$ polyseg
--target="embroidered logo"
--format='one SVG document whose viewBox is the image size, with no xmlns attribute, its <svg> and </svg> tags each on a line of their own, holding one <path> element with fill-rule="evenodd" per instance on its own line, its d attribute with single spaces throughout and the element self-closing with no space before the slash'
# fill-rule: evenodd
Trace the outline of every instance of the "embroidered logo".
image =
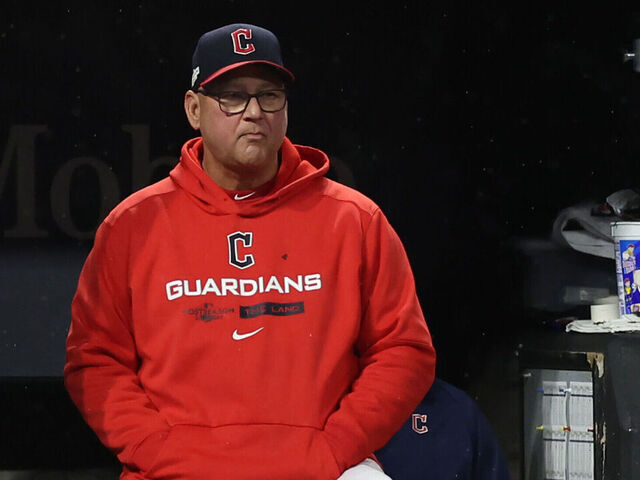
<svg viewBox="0 0 640 480">
<path fill-rule="evenodd" d="M 197 79 L 200 71 L 199 66 L 193 69 L 191 81 L 191 85 L 192 87 L 194 86 Z"/>
<path fill-rule="evenodd" d="M 252 38 L 252 33 L 251 29 L 238 29 L 231 33 L 231 35 L 233 42 L 233 49 L 236 54 L 246 55 L 251 53 L 255 51 L 255 47 L 254 44 L 248 41 Z"/>
<path fill-rule="evenodd" d="M 230 264 L 240 269 L 245 269 L 255 264 L 254 258 L 252 254 L 245 254 L 243 255 L 239 253 L 240 248 L 248 248 L 252 246 L 253 240 L 253 232 L 243 232 L 237 231 L 227 236 L 228 241 L 229 263 Z"/>
<path fill-rule="evenodd" d="M 427 433 L 428 429 L 426 425 L 427 419 L 427 415 L 423 414 L 418 414 L 414 413 L 412 416 L 412 428 L 416 433 L 421 434 Z"/>
</svg>

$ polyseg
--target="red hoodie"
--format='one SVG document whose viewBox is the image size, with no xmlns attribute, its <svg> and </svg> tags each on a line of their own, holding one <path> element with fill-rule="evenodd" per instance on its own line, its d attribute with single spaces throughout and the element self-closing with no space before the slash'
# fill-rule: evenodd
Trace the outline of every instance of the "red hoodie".
<svg viewBox="0 0 640 480">
<path fill-rule="evenodd" d="M 201 167 L 202 139 L 186 142 L 179 163 L 167 178 L 132 195 L 115 208 L 99 228 L 93 248 L 83 268 L 72 306 L 72 321 L 67 343 L 65 380 L 68 391 L 89 425 L 123 463 L 122 479 L 333 479 L 383 446 L 422 399 L 434 379 L 435 353 L 416 295 L 412 273 L 401 242 L 377 206 L 362 194 L 325 178 L 329 165 L 326 155 L 316 149 L 293 145 L 286 138 L 281 149 L 281 165 L 272 191 L 264 196 L 236 201 L 214 183 Z"/>
</svg>

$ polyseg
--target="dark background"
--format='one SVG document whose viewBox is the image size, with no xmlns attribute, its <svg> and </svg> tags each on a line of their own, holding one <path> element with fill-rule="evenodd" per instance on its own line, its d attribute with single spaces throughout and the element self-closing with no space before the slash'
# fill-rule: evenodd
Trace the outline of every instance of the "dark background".
<svg viewBox="0 0 640 480">
<path fill-rule="evenodd" d="M 177 157 L 182 143 L 193 135 L 184 116 L 182 100 L 191 76 L 191 53 L 201 33 L 231 22 L 255 23 L 270 29 L 280 38 L 285 63 L 298 79 L 289 99 L 290 139 L 323 149 L 348 171 L 332 169 L 331 175 L 368 195 L 382 207 L 403 240 L 414 269 L 419 294 L 439 353 L 438 376 L 472 393 L 500 429 L 495 404 L 482 385 L 491 385 L 496 376 L 506 375 L 519 346 L 511 344 L 523 327 L 549 328 L 548 319 L 568 312 L 541 312 L 527 305 L 527 256 L 517 246 L 523 241 L 548 241 L 554 219 L 561 209 L 586 200 L 601 201 L 612 192 L 638 185 L 640 76 L 622 56 L 640 34 L 640 9 L 629 2 L 479 2 L 428 1 L 422 2 L 277 2 L 228 0 L 213 2 L 3 2 L 0 17 L 0 139 L 4 149 L 0 173 L 0 377 L 60 376 L 69 305 L 81 264 L 91 245 L 91 235 L 107 208 L 137 187 L 130 170 L 134 153 L 150 158 Z M 56 177 L 78 159 L 91 158 L 116 178 L 117 195 L 105 195 L 93 168 L 75 167 L 68 189 L 55 187 Z M 11 234 L 27 198 L 31 200 L 39 235 Z M 16 150 L 11 140 L 20 126 L 46 125 L 32 143 L 34 151 Z M 19 193 L 19 154 L 33 159 L 33 192 Z M 135 147 L 125 125 L 137 125 L 149 134 L 142 147 Z M 166 176 L 166 167 L 155 168 L 151 180 Z M 613 260 L 602 265 L 614 274 Z"/>
</svg>

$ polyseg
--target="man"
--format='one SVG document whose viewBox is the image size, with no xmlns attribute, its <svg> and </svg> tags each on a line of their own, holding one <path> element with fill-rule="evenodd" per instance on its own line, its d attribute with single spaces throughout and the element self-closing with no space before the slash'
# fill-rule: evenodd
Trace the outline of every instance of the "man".
<svg viewBox="0 0 640 480">
<path fill-rule="evenodd" d="M 234 24 L 203 34 L 194 51 L 192 83 L 184 98 L 187 120 L 202 136 L 185 143 L 179 163 L 169 177 L 130 196 L 112 211 L 97 231 L 95 243 L 83 269 L 72 306 L 72 323 L 67 342 L 66 387 L 78 408 L 104 444 L 116 453 L 123 465 L 122 479 L 345 479 L 386 478 L 372 453 L 392 436 L 423 397 L 434 379 L 435 352 L 416 295 L 412 273 L 400 241 L 377 206 L 359 193 L 322 177 L 330 166 L 326 155 L 317 149 L 293 145 L 285 136 L 287 125 L 287 87 L 295 78 L 283 65 L 278 40 L 271 32 L 252 25 Z"/>
</svg>

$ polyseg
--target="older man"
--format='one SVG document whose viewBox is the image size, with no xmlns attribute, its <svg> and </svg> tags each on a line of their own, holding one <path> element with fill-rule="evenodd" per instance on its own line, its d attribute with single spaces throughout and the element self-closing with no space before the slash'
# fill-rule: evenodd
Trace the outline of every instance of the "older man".
<svg viewBox="0 0 640 480">
<path fill-rule="evenodd" d="M 169 177 L 130 196 L 114 209 L 99 228 L 93 249 L 85 263 L 72 306 L 72 322 L 67 344 L 66 385 L 74 402 L 105 445 L 115 452 L 123 465 L 122 479 L 286 479 L 387 478 L 372 454 L 392 436 L 427 392 L 434 378 L 435 353 L 416 295 L 412 273 L 401 242 L 378 207 L 362 194 L 324 178 L 330 164 L 326 155 L 317 149 L 292 144 L 287 137 L 287 88 L 295 78 L 282 64 L 279 42 L 271 32 L 253 25 L 233 24 L 203 34 L 194 51 L 192 83 L 183 100 L 188 121 L 202 135 L 185 143 L 179 163 Z"/>
</svg>

